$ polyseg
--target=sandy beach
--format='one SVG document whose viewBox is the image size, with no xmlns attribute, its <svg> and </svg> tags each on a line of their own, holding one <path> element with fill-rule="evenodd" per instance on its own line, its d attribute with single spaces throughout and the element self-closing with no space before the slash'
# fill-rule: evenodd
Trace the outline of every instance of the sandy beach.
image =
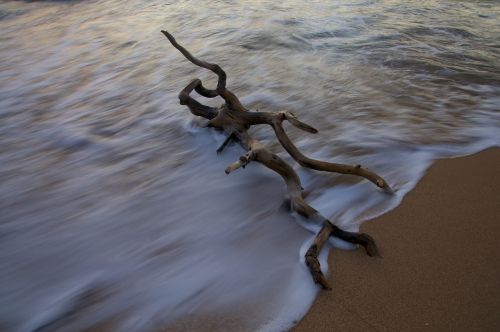
<svg viewBox="0 0 500 332">
<path fill-rule="evenodd" d="M 330 292 L 321 292 L 310 311 L 296 326 L 292 331 L 498 331 L 500 327 L 500 249 L 498 243 L 500 236 L 500 149 L 490 149 L 471 156 L 437 161 L 396 209 L 376 219 L 363 224 L 362 231 L 369 233 L 376 239 L 383 257 L 375 259 L 366 256 L 362 250 L 350 251 L 332 250 L 329 257 L 329 282 L 334 290 Z"/>
</svg>

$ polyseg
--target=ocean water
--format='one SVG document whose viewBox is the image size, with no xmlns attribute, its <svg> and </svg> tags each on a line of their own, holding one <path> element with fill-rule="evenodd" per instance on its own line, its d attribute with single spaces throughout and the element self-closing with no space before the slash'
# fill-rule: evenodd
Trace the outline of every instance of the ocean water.
<svg viewBox="0 0 500 332">
<path fill-rule="evenodd" d="M 393 196 L 380 192 L 373 184 L 358 178 L 296 168 L 310 194 L 306 200 L 343 229 L 357 230 L 362 222 L 396 207 L 435 159 L 470 154 L 500 143 L 500 4 L 494 1 L 288 1 L 281 5 L 273 1 L 1 1 L 0 8 L 0 331 L 152 331 L 175 329 L 196 330 L 229 328 L 244 331 L 283 331 L 306 313 L 318 292 L 303 262 L 303 253 L 319 228 L 282 209 L 285 188 L 280 177 L 256 163 L 226 176 L 223 169 L 243 153 L 235 144 L 219 155 L 214 152 L 224 138 L 178 104 L 177 93 L 193 78 L 201 78 L 209 87 L 217 81 L 213 74 L 188 62 L 159 32 L 166 28 L 197 57 L 220 64 L 228 74 L 228 86 L 250 110 L 274 111 L 289 110 L 321 131 L 314 136 L 286 126 L 291 137 L 306 155 L 336 162 L 362 164 L 385 177 L 396 192 Z M 277 143 L 271 128 L 263 127 L 251 131 L 277 153 L 291 161 Z M 199 98 L 202 102 L 216 107 L 222 100 Z M 349 250 L 347 244 L 332 240 L 332 245 Z M 325 250 L 322 256 L 324 271 L 328 271 Z"/>
</svg>

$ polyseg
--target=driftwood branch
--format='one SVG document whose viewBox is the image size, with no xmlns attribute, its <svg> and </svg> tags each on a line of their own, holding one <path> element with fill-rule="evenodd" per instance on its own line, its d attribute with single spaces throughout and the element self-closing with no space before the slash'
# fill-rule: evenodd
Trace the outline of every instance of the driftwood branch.
<svg viewBox="0 0 500 332">
<path fill-rule="evenodd" d="M 215 151 L 218 153 L 221 153 L 228 144 L 236 137 L 234 132 L 230 132 L 232 133 L 228 134 L 226 138 L 219 148 Z"/>
<path fill-rule="evenodd" d="M 280 157 L 269 150 L 261 143 L 249 134 L 248 130 L 251 126 L 265 124 L 270 125 L 274 131 L 278 140 L 283 147 L 301 166 L 316 170 L 360 176 L 372 182 L 384 191 L 391 192 L 391 188 L 385 180 L 375 173 L 359 165 L 348 165 L 333 163 L 312 159 L 301 153 L 288 136 L 283 127 L 283 121 L 287 121 L 294 126 L 302 130 L 313 134 L 318 132 L 315 128 L 299 120 L 293 113 L 287 111 L 275 112 L 252 112 L 245 109 L 237 97 L 226 88 L 227 75 L 219 65 L 199 60 L 177 42 L 173 36 L 167 31 L 161 31 L 174 47 L 182 53 L 187 60 L 200 67 L 208 69 L 218 76 L 218 82 L 215 90 L 209 89 L 203 86 L 201 80 L 195 79 L 182 90 L 179 95 L 180 104 L 185 105 L 189 108 L 192 114 L 209 119 L 209 126 L 225 132 L 228 137 L 216 151 L 220 153 L 230 141 L 238 142 L 246 152 L 243 156 L 226 168 L 226 175 L 246 166 L 253 161 L 258 162 L 281 176 L 286 184 L 291 210 L 307 219 L 316 221 L 323 225 L 306 254 L 304 259 L 315 282 L 319 284 L 325 289 L 331 289 L 322 273 L 318 257 L 323 246 L 330 236 L 334 236 L 354 244 L 361 245 L 369 256 L 378 256 L 378 249 L 373 239 L 367 234 L 343 231 L 313 208 L 304 199 L 300 179 L 292 167 Z M 226 102 L 218 108 L 209 107 L 196 101 L 190 96 L 193 90 L 204 97 L 213 98 L 219 96 Z"/>
</svg>

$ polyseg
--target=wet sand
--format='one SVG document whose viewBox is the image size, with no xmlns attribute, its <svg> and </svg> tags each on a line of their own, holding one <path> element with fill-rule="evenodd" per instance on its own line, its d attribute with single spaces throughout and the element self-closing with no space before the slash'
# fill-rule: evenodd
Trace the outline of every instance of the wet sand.
<svg viewBox="0 0 500 332">
<path fill-rule="evenodd" d="M 378 242 L 383 258 L 370 258 L 361 251 L 331 251 L 329 259 L 330 271 L 329 281 L 333 288 L 331 292 L 322 291 L 310 311 L 292 331 L 500 331 L 500 148 L 487 150 L 475 155 L 459 158 L 441 160 L 435 163 L 417 185 L 404 199 L 399 207 L 387 214 L 363 224 L 362 230 L 372 235 Z"/>
</svg>

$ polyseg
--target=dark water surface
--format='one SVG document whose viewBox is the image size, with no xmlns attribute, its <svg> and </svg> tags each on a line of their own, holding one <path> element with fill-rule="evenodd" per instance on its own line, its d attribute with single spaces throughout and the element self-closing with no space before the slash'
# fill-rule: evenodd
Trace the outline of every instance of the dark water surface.
<svg viewBox="0 0 500 332">
<path fill-rule="evenodd" d="M 0 331 L 77 331 L 107 327 L 117 331 L 146 331 L 199 317 L 222 317 L 235 321 L 241 330 L 283 331 L 306 312 L 317 293 L 301 258 L 318 225 L 308 225 L 281 209 L 285 188 L 279 176 L 255 164 L 226 176 L 223 169 L 243 152 L 235 145 L 218 157 L 214 150 L 225 138 L 206 128 L 177 102 L 177 93 L 195 76 L 213 86 L 214 75 L 187 62 L 159 31 L 165 28 L 198 57 L 220 64 L 229 75 L 228 85 L 249 109 L 272 111 L 288 109 L 321 131 L 315 136 L 287 128 L 295 143 L 309 156 L 345 163 L 360 163 L 383 175 L 398 192 L 392 197 L 380 193 L 374 185 L 356 178 L 297 169 L 310 195 L 307 201 L 339 225 L 353 231 L 365 220 L 395 207 L 436 158 L 467 154 L 500 144 L 500 5 L 494 1 L 291 1 L 281 4 L 269 1 L 130 1 L 2 1 L 0 7 Z M 253 133 L 286 158 L 269 128 L 255 129 Z M 200 100 L 215 107 L 220 100 Z"/>
</svg>

